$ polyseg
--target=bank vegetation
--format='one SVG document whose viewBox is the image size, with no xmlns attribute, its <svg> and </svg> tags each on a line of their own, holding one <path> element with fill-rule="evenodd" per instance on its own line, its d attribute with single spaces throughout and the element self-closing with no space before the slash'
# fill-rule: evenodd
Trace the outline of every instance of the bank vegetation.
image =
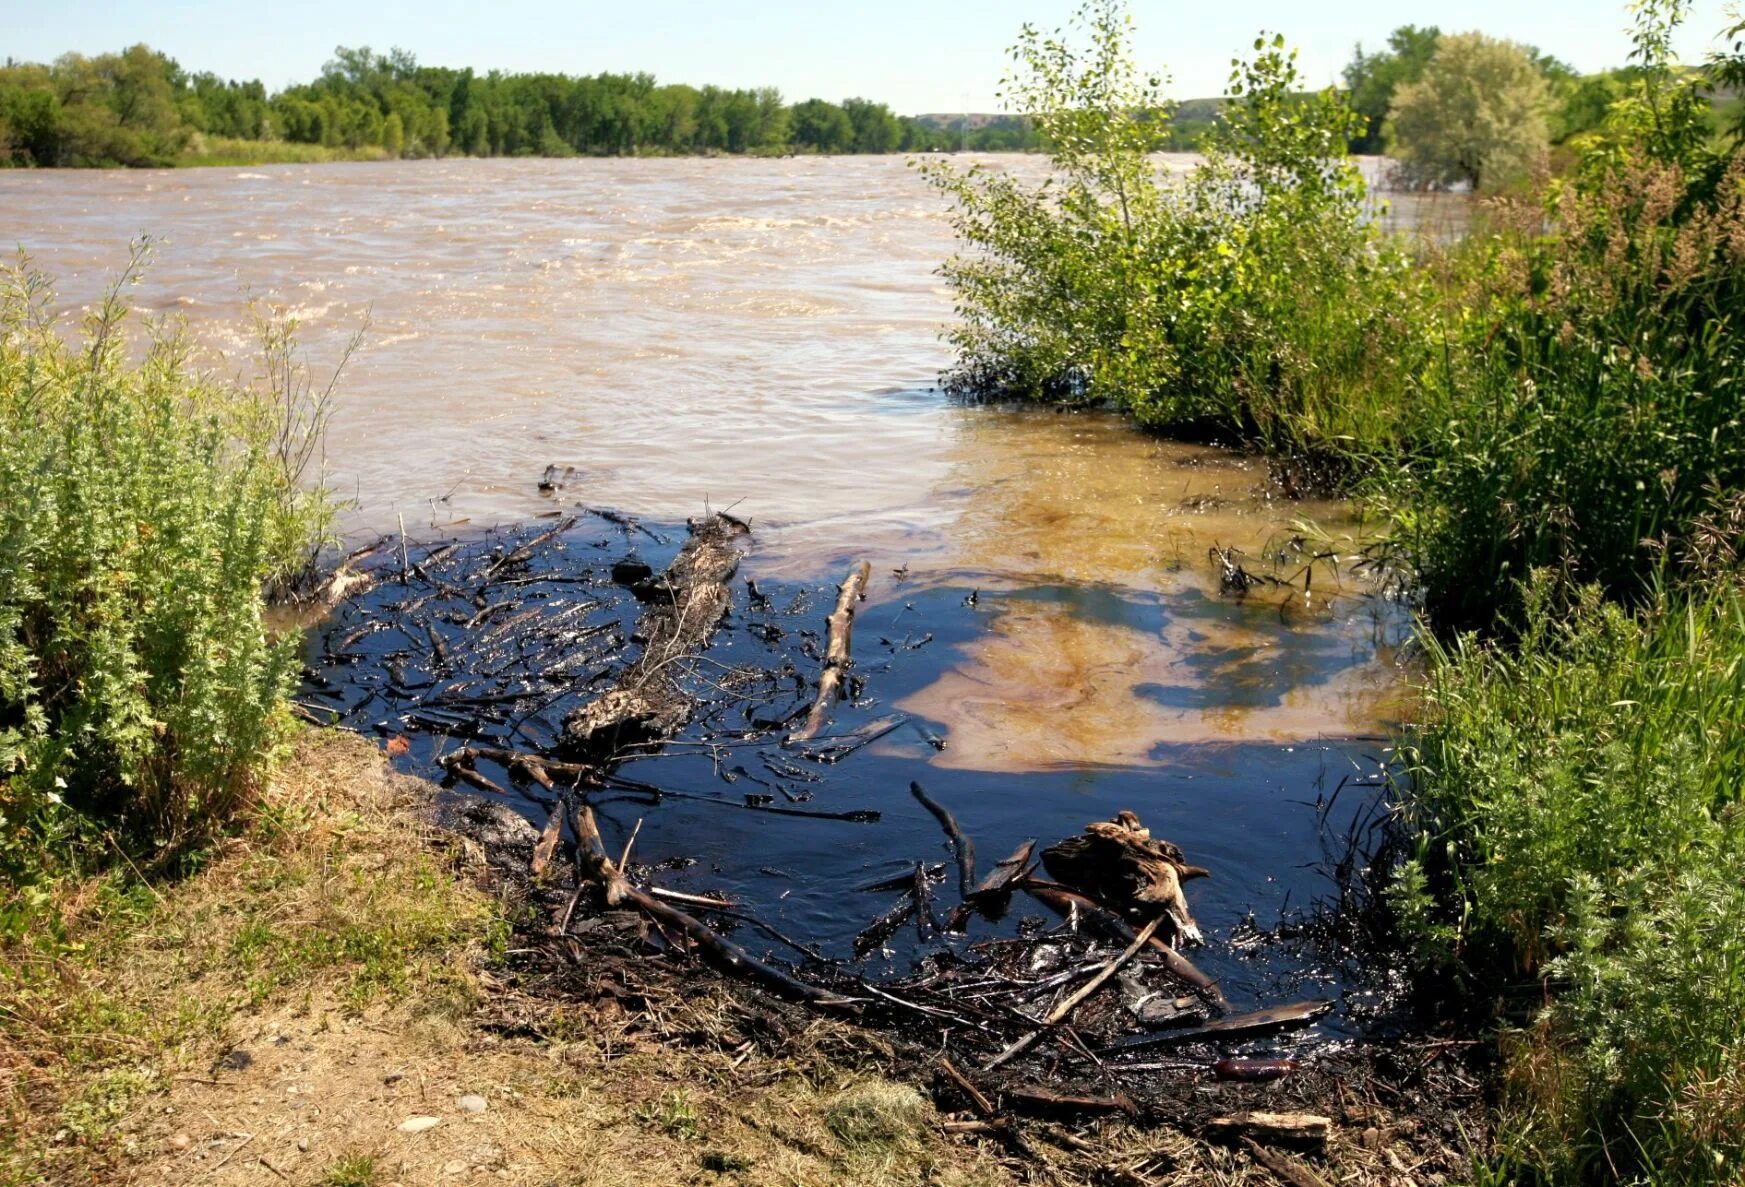
<svg viewBox="0 0 1745 1187">
<path fill-rule="evenodd" d="M 1745 159 L 1739 130 L 1717 135 L 1711 94 L 1741 73 L 1739 25 L 1704 72 L 1680 67 L 1669 48 L 1686 6 L 1667 0 L 1635 5 L 1635 57 L 1593 127 L 1553 166 L 1532 98 L 1469 158 L 1417 125 L 1428 99 L 1490 77 L 1535 93 L 1530 53 L 1474 37 L 1440 37 L 1381 123 L 1457 174 L 1488 189 L 1470 233 L 1450 244 L 1391 234 L 1374 221 L 1347 145 L 1372 127 L 1333 90 L 1310 100 L 1283 39 L 1263 36 L 1231 77 L 1231 101 L 1191 173 L 1168 179 L 1153 169 L 1155 82 L 1133 62 L 1123 7 L 1097 0 L 1081 9 L 1082 41 L 1026 29 L 1008 95 L 1039 122 L 1055 168 L 1038 187 L 993 171 L 924 166 L 952 203 L 964 249 L 943 270 L 957 296 L 955 387 L 970 394 L 1123 408 L 1147 428 L 1255 445 L 1386 512 L 1418 575 L 1429 664 L 1426 720 L 1401 742 L 1411 773 L 1396 794 L 1414 849 L 1395 877 L 1394 920 L 1426 983 L 1489 1019 L 1499 1055 L 1499 1148 L 1474 1171 L 1489 1182 L 1735 1183 L 1745 1171 L 1744 725 L 1745 575 Z"/>
</svg>

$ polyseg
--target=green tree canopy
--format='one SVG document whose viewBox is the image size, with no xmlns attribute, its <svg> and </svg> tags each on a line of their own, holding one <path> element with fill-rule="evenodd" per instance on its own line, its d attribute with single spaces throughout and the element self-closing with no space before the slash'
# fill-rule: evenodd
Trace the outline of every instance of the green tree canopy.
<svg viewBox="0 0 1745 1187">
<path fill-rule="evenodd" d="M 1381 153 L 1384 149 L 1384 125 L 1399 86 L 1417 81 L 1434 53 L 1441 34 L 1436 26 L 1405 25 L 1398 28 L 1388 37 L 1388 50 L 1367 55 L 1360 44 L 1356 48 L 1353 60 L 1343 71 L 1351 109 L 1364 118 L 1363 130 L 1350 143 L 1350 151 L 1357 153 Z"/>
<path fill-rule="evenodd" d="M 1397 88 L 1390 118 L 1392 149 L 1409 175 L 1420 181 L 1441 184 L 1464 182 L 1475 188 L 1502 183 L 1529 170 L 1548 150 L 1549 87 L 1531 51 L 1520 45 L 1475 33 L 1442 36 L 1419 81 Z"/>
</svg>

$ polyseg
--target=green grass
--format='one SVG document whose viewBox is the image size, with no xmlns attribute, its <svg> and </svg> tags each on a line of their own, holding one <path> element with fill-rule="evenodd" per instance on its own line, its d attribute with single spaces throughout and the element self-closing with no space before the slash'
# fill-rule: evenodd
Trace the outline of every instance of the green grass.
<svg viewBox="0 0 1745 1187">
<path fill-rule="evenodd" d="M 325 1173 L 321 1181 L 322 1187 L 373 1187 L 380 1182 L 378 1171 L 378 1160 L 372 1155 L 361 1153 L 348 1153 L 335 1160 Z"/>
<path fill-rule="evenodd" d="M 1728 585 L 1693 595 L 1663 594 L 1637 615 L 1607 602 L 1590 586 L 1570 604 L 1548 576 L 1529 585 L 1522 634 L 1511 648 L 1464 638 L 1432 655 L 1432 723 L 1413 742 L 1415 812 L 1422 850 L 1401 876 L 1400 909 L 1429 966 L 1446 970 L 1478 994 L 1504 1002 L 1503 1155 L 1550 1182 L 1643 1181 L 1672 1184 L 1734 1181 L 1745 1167 L 1745 868 L 1745 728 L 1745 597 Z"/>
<path fill-rule="evenodd" d="M 238 167 L 277 164 L 314 164 L 344 161 L 373 161 L 389 159 L 380 146 L 367 146 L 355 149 L 282 141 L 261 141 L 209 136 L 202 136 L 195 139 L 175 160 L 179 167 L 225 166 Z"/>
</svg>

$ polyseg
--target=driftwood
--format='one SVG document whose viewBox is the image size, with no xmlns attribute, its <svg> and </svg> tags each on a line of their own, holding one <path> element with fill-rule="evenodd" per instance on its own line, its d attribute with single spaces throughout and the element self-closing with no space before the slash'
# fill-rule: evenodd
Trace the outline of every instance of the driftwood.
<svg viewBox="0 0 1745 1187">
<path fill-rule="evenodd" d="M 1084 896 L 1066 888 L 1027 878 L 1017 884 L 1064 916 L 1076 912 L 1090 924 L 1115 939 L 1130 941 L 1135 934 L 1131 926 L 1119 914 Z M 1152 949 L 1162 957 L 1170 972 L 1197 991 L 1211 1004 L 1220 1009 L 1228 1009 L 1229 1005 L 1217 983 L 1202 972 L 1185 957 L 1155 935 L 1150 941 Z"/>
<path fill-rule="evenodd" d="M 1255 1037 L 1307 1026 L 1330 1011 L 1333 1003 L 1322 1001 L 1307 1001 L 1285 1006 L 1269 1008 L 1215 1020 L 1200 1026 L 1133 1036 L 1115 1041 L 1103 1049 L 1105 1054 L 1203 1042 Z"/>
<path fill-rule="evenodd" d="M 1248 1139 L 1273 1145 L 1282 1145 L 1305 1149 L 1323 1148 L 1332 1133 L 1331 1118 L 1314 1114 L 1244 1111 L 1210 1120 L 1203 1128 L 1205 1136 L 1224 1141 Z"/>
<path fill-rule="evenodd" d="M 629 748 L 659 743 L 678 731 L 689 718 L 692 705 L 678 688 L 669 671 L 673 664 L 702 648 L 731 604 L 728 584 L 739 563 L 734 541 L 749 531 L 744 522 L 718 512 L 704 520 L 692 523 L 690 538 L 662 575 L 651 579 L 651 594 L 636 631 L 644 643 L 640 657 L 622 672 L 614 688 L 570 713 L 563 723 L 562 747 L 573 756 L 598 760 L 609 758 Z"/>
<path fill-rule="evenodd" d="M 1209 873 L 1203 868 L 1187 864 L 1178 846 L 1152 836 L 1136 814 L 1122 810 L 1112 821 L 1091 823 L 1080 836 L 1068 838 L 1044 850 L 1040 857 L 1051 875 L 1059 881 L 1119 911 L 1162 907 L 1174 924 L 1177 935 L 1191 942 L 1201 942 L 1201 933 L 1190 915 L 1180 882 Z"/>
<path fill-rule="evenodd" d="M 817 696 L 804 722 L 788 736 L 787 743 L 791 745 L 809 740 L 816 735 L 828 719 L 832 707 L 840 695 L 845 672 L 851 661 L 851 635 L 857 605 L 865 596 L 865 589 L 870 576 L 870 562 L 862 561 L 841 584 L 835 609 L 828 619 L 828 640 Z"/>
<path fill-rule="evenodd" d="M 998 908 L 1009 896 L 1013 885 L 1029 864 L 1035 841 L 1027 840 L 1007 858 L 1001 860 L 987 876 L 967 893 L 963 902 L 953 909 L 947 921 L 947 930 L 954 933 L 962 931 L 971 913 L 978 909 Z"/>
<path fill-rule="evenodd" d="M 960 895 L 966 901 L 971 894 L 975 871 L 975 850 L 973 840 L 963 834 L 953 814 L 945 807 L 931 798 L 918 782 L 910 782 L 910 792 L 939 822 L 946 833 L 954 851 L 959 869 Z"/>
<path fill-rule="evenodd" d="M 1152 938 L 1162 920 L 1162 915 L 1153 918 L 1122 952 L 1105 963 L 1086 984 L 1069 996 L 1044 1019 L 1040 1029 L 1030 1031 L 1011 1043 L 983 1066 L 983 1070 L 991 1070 L 1027 1049 L 1047 1029 L 1057 1025 L 1139 952 Z"/>
<path fill-rule="evenodd" d="M 847 1006 L 855 1000 L 815 987 L 758 958 L 687 913 L 635 886 L 606 853 L 591 806 L 583 805 L 571 812 L 571 823 L 577 839 L 576 858 L 579 875 L 603 888 L 607 906 L 633 905 L 653 921 L 685 936 L 705 957 L 727 972 L 758 981 L 779 995 L 821 1006 Z"/>
</svg>

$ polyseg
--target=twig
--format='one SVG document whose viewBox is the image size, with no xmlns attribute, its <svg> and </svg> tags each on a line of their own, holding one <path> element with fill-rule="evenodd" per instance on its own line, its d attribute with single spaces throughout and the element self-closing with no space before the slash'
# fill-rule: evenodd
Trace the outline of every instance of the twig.
<svg viewBox="0 0 1745 1187">
<path fill-rule="evenodd" d="M 975 851 L 973 841 L 962 833 L 954 816 L 946 807 L 931 798 L 917 781 L 910 784 L 911 794 L 938 820 L 951 843 L 958 862 L 960 879 L 960 897 L 967 900 L 975 883 Z"/>
<path fill-rule="evenodd" d="M 1063 1020 L 1083 1001 L 1098 989 L 1148 943 L 1165 917 L 1160 914 L 1149 921 L 1127 948 L 1104 964 L 1095 976 L 1077 991 L 1070 995 L 1045 1018 L 1041 1027 L 1022 1036 L 1009 1045 L 982 1067 L 984 1071 L 994 1069 L 1027 1049 L 1043 1033 Z"/>
</svg>

